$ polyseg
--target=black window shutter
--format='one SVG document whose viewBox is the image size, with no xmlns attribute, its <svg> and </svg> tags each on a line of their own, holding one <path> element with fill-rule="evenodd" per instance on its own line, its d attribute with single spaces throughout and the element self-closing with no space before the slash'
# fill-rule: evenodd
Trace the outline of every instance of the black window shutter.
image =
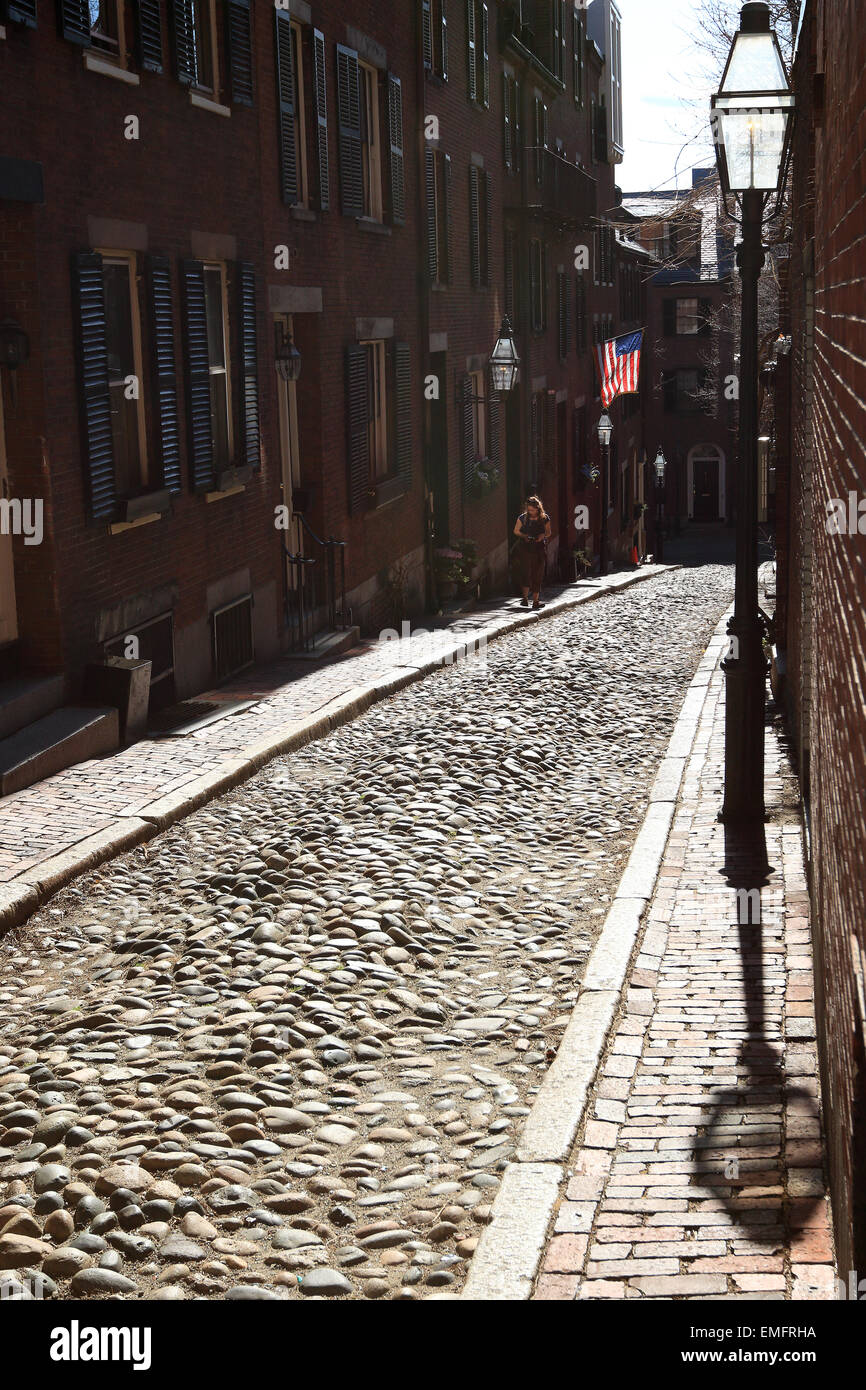
<svg viewBox="0 0 866 1390">
<path fill-rule="evenodd" d="M 148 260 L 150 295 L 151 335 L 153 359 L 153 389 L 154 415 L 161 453 L 163 485 L 173 493 L 181 492 L 181 461 L 172 283 L 169 259 L 165 256 L 149 255 Z"/>
<path fill-rule="evenodd" d="M 6 15 L 9 21 L 18 23 L 31 28 L 37 28 L 37 0 L 7 0 L 6 7 Z"/>
<path fill-rule="evenodd" d="M 503 149 L 504 161 L 507 169 L 511 170 L 513 158 L 512 141 L 511 94 L 511 79 L 507 73 L 503 73 Z"/>
<path fill-rule="evenodd" d="M 174 53 L 176 78 L 183 84 L 190 85 L 195 81 L 195 66 L 196 62 L 193 0 L 172 0 Z"/>
<path fill-rule="evenodd" d="M 677 387 L 676 374 L 673 372 L 662 372 L 663 398 L 665 412 L 675 412 L 677 408 Z"/>
<path fill-rule="evenodd" d="M 541 327 L 540 302 L 539 295 L 540 267 L 540 243 L 534 239 L 530 244 L 529 286 L 530 296 L 530 311 L 531 327 L 533 331 L 539 331 Z"/>
<path fill-rule="evenodd" d="M 513 162 L 515 172 L 522 169 L 522 118 L 521 110 L 522 94 L 519 82 L 516 78 L 512 80 L 512 126 Z"/>
<path fill-rule="evenodd" d="M 321 211 L 327 211 L 330 207 L 330 186 L 327 103 L 326 61 L 325 39 L 321 31 L 313 30 L 313 68 L 315 109 L 317 128 L 317 144 L 319 175 L 319 201 Z"/>
<path fill-rule="evenodd" d="M 437 206 L 436 171 L 437 152 L 428 146 L 425 149 L 425 174 L 428 276 L 431 283 L 435 283 L 439 275 L 439 260 L 437 242 L 438 219 Z"/>
<path fill-rule="evenodd" d="M 480 38 L 482 67 L 482 102 L 487 109 L 490 105 L 490 71 L 489 48 L 489 7 L 487 3 L 481 3 L 481 34 Z"/>
<path fill-rule="evenodd" d="M 580 19 L 577 11 L 573 9 L 572 16 L 573 50 L 573 92 L 575 105 L 580 105 L 582 100 L 582 85 L 581 81 L 582 71 L 581 65 L 582 45 L 582 39 Z"/>
<path fill-rule="evenodd" d="M 68 41 L 84 46 L 89 46 L 91 42 L 91 28 L 89 4 L 87 0 L 58 0 L 58 17 L 61 36 Z"/>
<path fill-rule="evenodd" d="M 431 0 L 421 0 L 422 20 L 422 44 L 424 68 L 429 71 L 433 69 L 433 44 Z"/>
<path fill-rule="evenodd" d="M 492 177 L 489 171 L 483 171 L 484 187 L 483 225 L 482 229 L 484 257 L 483 264 L 483 285 L 490 287 L 492 280 Z"/>
<path fill-rule="evenodd" d="M 489 459 L 498 466 L 500 465 L 500 427 L 501 405 L 500 393 L 491 390 L 488 399 L 488 434 L 487 451 Z"/>
<path fill-rule="evenodd" d="M 238 267 L 241 385 L 241 409 L 243 429 L 244 465 L 254 469 L 260 465 L 260 433 L 258 377 L 258 345 L 256 299 L 255 269 L 252 263 L 239 262 Z"/>
<path fill-rule="evenodd" d="M 106 335 L 107 333 L 102 258 L 98 253 L 87 252 L 73 255 L 73 285 L 78 317 L 78 340 L 82 417 L 89 477 L 90 511 L 94 519 L 109 516 L 115 512 L 116 498 Z"/>
<path fill-rule="evenodd" d="M 181 266 L 184 300 L 187 406 L 192 486 L 197 490 L 212 486 L 214 481 L 214 465 L 210 402 L 210 386 L 207 325 L 203 264 L 195 260 L 183 260 Z"/>
<path fill-rule="evenodd" d="M 360 92 L 358 54 L 353 50 L 337 45 L 337 82 L 341 201 L 342 214 L 349 217 L 363 216 L 363 182 L 362 178 Z"/>
<path fill-rule="evenodd" d="M 396 472 L 407 489 L 412 485 L 412 402 L 411 377 L 411 351 L 409 343 L 398 341 L 393 344 L 393 371 L 395 406 L 395 456 Z"/>
<path fill-rule="evenodd" d="M 236 105 L 253 106 L 253 50 L 250 0 L 226 0 L 226 28 L 229 65 L 231 102 Z"/>
<path fill-rule="evenodd" d="M 397 225 L 405 225 L 405 185 L 403 135 L 403 113 L 402 90 L 400 79 L 389 73 L 387 79 L 388 115 L 390 157 L 391 221 Z"/>
<path fill-rule="evenodd" d="M 530 402 L 530 459 L 533 472 L 534 481 L 533 485 L 536 487 L 539 474 L 541 461 L 541 455 L 539 434 L 540 418 L 538 393 L 533 393 Z"/>
<path fill-rule="evenodd" d="M 517 317 L 515 311 L 515 240 L 514 233 L 510 230 L 506 232 L 504 250 L 504 297 L 505 311 L 514 327 L 517 327 Z"/>
<path fill-rule="evenodd" d="M 470 269 L 472 286 L 476 288 L 481 285 L 481 238 L 480 215 L 480 177 L 478 168 L 474 165 L 470 165 L 469 174 L 470 189 L 469 194 L 470 216 Z"/>
<path fill-rule="evenodd" d="M 476 0 L 466 0 L 467 36 L 467 60 L 468 94 L 470 100 L 477 100 L 478 95 L 477 72 Z"/>
<path fill-rule="evenodd" d="M 452 276 L 451 217 L 452 195 L 452 162 L 450 154 L 442 155 L 443 164 L 442 173 L 443 208 L 442 223 L 444 230 L 444 265 L 441 269 L 443 282 L 450 283 Z"/>
<path fill-rule="evenodd" d="M 291 20 L 287 11 L 275 10 L 275 47 L 278 111 L 278 135 L 282 201 L 289 205 L 297 204 L 299 197 L 298 174 L 295 137 L 295 86 Z"/>
<path fill-rule="evenodd" d="M 441 75 L 444 80 L 448 80 L 448 37 L 447 14 L 447 0 L 440 0 L 440 31 L 441 53 Z"/>
<path fill-rule="evenodd" d="M 163 73 L 162 42 L 162 26 L 160 0 L 136 0 L 136 33 L 137 55 L 139 66 L 145 70 L 157 73 Z"/>
<path fill-rule="evenodd" d="M 358 515 L 366 509 L 369 501 L 370 479 L 368 392 L 368 358 L 366 348 L 357 344 L 350 344 L 346 352 L 348 487 L 348 508 L 350 515 Z"/>
<path fill-rule="evenodd" d="M 461 376 L 459 397 L 461 406 L 461 448 L 464 486 L 468 489 L 474 470 L 475 460 L 473 418 L 474 403 L 471 377 L 468 373 Z"/>
<path fill-rule="evenodd" d="M 712 331 L 712 302 L 708 299 L 700 299 L 699 304 L 699 336 L 710 336 Z"/>
<path fill-rule="evenodd" d="M 663 336 L 668 337 L 676 336 L 676 301 L 667 297 L 663 302 Z"/>
</svg>

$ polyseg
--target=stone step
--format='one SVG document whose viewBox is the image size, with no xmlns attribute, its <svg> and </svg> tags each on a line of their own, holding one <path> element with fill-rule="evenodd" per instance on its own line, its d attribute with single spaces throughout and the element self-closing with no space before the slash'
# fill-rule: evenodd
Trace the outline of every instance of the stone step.
<svg viewBox="0 0 866 1390">
<path fill-rule="evenodd" d="M 112 751 L 119 746 L 119 718 L 117 708 L 94 708 L 62 707 L 28 725 L 0 742 L 0 796 L 9 795 L 75 764 Z"/>
<path fill-rule="evenodd" d="M 313 639 L 314 646 L 308 651 L 292 651 L 288 653 L 293 659 L 318 660 L 325 657 L 331 657 L 349 650 L 358 645 L 360 638 L 360 629 L 357 625 L 343 630 L 331 631 L 327 630 L 319 633 Z"/>
<path fill-rule="evenodd" d="M 19 730 L 48 714 L 59 706 L 63 697 L 63 676 L 59 674 L 46 677 L 24 676 L 0 680 L 0 740 L 5 739 Z"/>
</svg>

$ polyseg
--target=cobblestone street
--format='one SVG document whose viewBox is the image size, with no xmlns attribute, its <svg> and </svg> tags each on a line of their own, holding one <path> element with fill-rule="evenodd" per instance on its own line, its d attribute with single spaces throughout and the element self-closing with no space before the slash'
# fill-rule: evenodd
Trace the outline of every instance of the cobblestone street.
<svg viewBox="0 0 866 1390">
<path fill-rule="evenodd" d="M 581 974 L 620 878 L 686 688 L 732 592 L 733 570 L 711 566 L 667 573 L 495 641 L 478 657 L 441 670 L 300 751 L 274 760 L 252 779 L 150 842 L 80 879 L 0 944 L 0 1269 L 40 1280 L 60 1297 L 114 1294 L 163 1298 L 417 1297 L 459 1289 L 505 1167 L 578 994 Z M 620 1118 L 621 1087 L 613 1086 L 607 1111 Z"/>
</svg>

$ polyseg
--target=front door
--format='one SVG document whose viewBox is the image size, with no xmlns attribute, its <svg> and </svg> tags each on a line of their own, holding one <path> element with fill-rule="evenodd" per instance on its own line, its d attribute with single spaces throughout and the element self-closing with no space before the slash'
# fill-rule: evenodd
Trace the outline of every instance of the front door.
<svg viewBox="0 0 866 1390">
<path fill-rule="evenodd" d="M 294 554 L 303 554 L 303 540 L 302 527 L 294 510 L 295 492 L 300 489 L 300 462 L 299 457 L 296 382 L 286 381 L 277 373 L 278 409 L 280 444 L 282 504 L 288 508 L 290 518 L 289 529 L 281 533 L 288 550 Z M 282 331 L 292 334 L 292 320 L 290 315 L 275 315 L 275 322 Z M 294 583 L 294 566 L 289 566 L 290 581 Z"/>
<path fill-rule="evenodd" d="M 17 625 L 11 526 L 8 509 L 4 507 L 0 513 L 0 646 L 15 640 L 17 636 Z M 3 374 L 0 372 L 0 500 L 9 501 L 10 489 L 7 470 L 3 409 Z"/>
<path fill-rule="evenodd" d="M 698 522 L 714 522 L 718 520 L 719 512 L 719 467 L 717 459 L 695 458 L 693 464 L 693 521 Z"/>
<path fill-rule="evenodd" d="M 442 548 L 448 546 L 450 529 L 449 512 L 449 470 L 447 400 L 445 388 L 447 368 L 447 353 L 440 352 L 431 355 L 431 373 L 438 381 L 438 395 L 429 402 L 430 477 L 429 484 L 432 497 L 432 521 L 435 548 Z"/>
</svg>

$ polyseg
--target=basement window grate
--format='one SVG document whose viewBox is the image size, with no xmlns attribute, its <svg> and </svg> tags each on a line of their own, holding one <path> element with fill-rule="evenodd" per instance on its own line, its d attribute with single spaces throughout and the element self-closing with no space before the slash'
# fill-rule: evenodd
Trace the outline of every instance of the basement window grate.
<svg viewBox="0 0 866 1390">
<path fill-rule="evenodd" d="M 254 664 L 254 652 L 252 618 L 253 595 L 249 594 L 212 612 L 214 667 L 216 681 L 222 681 Z"/>
</svg>

